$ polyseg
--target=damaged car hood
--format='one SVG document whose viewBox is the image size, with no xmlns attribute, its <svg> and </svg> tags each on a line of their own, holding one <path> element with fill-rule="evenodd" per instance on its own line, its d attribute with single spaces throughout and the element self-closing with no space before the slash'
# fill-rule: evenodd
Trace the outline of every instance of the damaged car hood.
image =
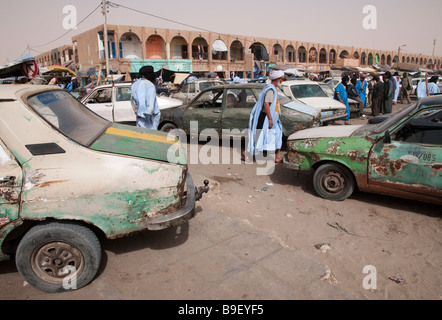
<svg viewBox="0 0 442 320">
<path fill-rule="evenodd" d="M 167 134 L 159 131 L 141 128 L 114 123 L 89 147 L 94 150 L 124 155 L 150 159 L 185 165 L 187 165 L 186 155 L 182 144 L 176 139 L 169 138 Z"/>
<path fill-rule="evenodd" d="M 343 126 L 327 126 L 302 130 L 295 133 L 289 136 L 288 140 L 308 139 L 315 138 L 330 138 L 349 137 L 356 131 L 364 125 L 351 125 Z"/>
</svg>

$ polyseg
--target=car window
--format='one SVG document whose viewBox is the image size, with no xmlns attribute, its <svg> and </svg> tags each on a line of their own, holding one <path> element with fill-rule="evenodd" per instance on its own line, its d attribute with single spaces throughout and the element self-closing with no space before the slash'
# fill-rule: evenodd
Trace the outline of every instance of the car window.
<svg viewBox="0 0 442 320">
<path fill-rule="evenodd" d="M 116 101 L 130 101 L 131 99 L 131 88 L 129 87 L 117 87 L 116 90 Z"/>
<path fill-rule="evenodd" d="M 251 109 L 256 104 L 257 100 L 257 99 L 254 93 L 251 89 L 228 89 L 227 92 L 226 100 L 226 104 L 227 108 L 247 108 Z"/>
<path fill-rule="evenodd" d="M 89 98 L 88 97 L 87 103 L 111 103 L 112 101 L 112 88 L 103 88 L 101 89 L 97 89 L 94 93 L 93 92 Z"/>
<path fill-rule="evenodd" d="M 394 134 L 393 139 L 397 141 L 430 145 L 442 145 L 442 109 L 435 108 L 435 109 L 426 110 L 422 112 L 408 121 Z"/>
<path fill-rule="evenodd" d="M 301 99 L 299 98 L 318 97 L 328 97 L 326 93 L 322 89 L 319 85 L 313 84 L 307 84 L 305 85 L 293 85 L 290 87 L 293 94 L 296 98 Z"/>
<path fill-rule="evenodd" d="M 200 94 L 196 100 L 190 105 L 190 107 L 197 108 L 222 108 L 223 90 L 209 90 Z"/>
<path fill-rule="evenodd" d="M 381 133 L 392 127 L 396 124 L 398 123 L 405 117 L 409 114 L 417 107 L 417 103 L 414 103 L 408 107 L 399 111 L 395 113 L 386 120 L 380 123 L 373 128 L 372 132 L 375 133 Z"/>
<path fill-rule="evenodd" d="M 68 137 L 80 144 L 87 146 L 91 144 L 110 124 L 110 123 L 93 112 L 82 104 L 66 91 L 54 90 L 56 91 L 48 91 L 29 97 L 28 100 L 29 105 L 36 111 L 48 122 Z"/>
</svg>

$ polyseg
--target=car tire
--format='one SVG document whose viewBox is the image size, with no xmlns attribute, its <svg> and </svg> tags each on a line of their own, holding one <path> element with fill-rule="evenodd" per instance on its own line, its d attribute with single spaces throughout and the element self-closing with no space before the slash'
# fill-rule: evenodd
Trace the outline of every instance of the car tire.
<svg viewBox="0 0 442 320">
<path fill-rule="evenodd" d="M 313 178 L 313 186 L 318 195 L 326 199 L 336 201 L 342 201 L 349 197 L 353 192 L 355 188 L 355 181 L 352 173 L 344 166 L 336 163 L 328 163 L 320 166 L 315 172 Z"/>
<path fill-rule="evenodd" d="M 171 123 L 166 123 L 161 127 L 160 131 L 168 133 L 169 132 L 175 129 L 177 129 L 177 126 L 175 124 Z"/>
<path fill-rule="evenodd" d="M 80 224 L 73 222 L 49 222 L 36 225 L 28 231 L 20 242 L 15 257 L 17 269 L 26 281 L 34 287 L 44 292 L 53 293 L 74 290 L 78 289 L 88 284 L 95 276 L 99 268 L 101 261 L 101 248 L 99 240 L 94 233 L 88 228 Z"/>
</svg>

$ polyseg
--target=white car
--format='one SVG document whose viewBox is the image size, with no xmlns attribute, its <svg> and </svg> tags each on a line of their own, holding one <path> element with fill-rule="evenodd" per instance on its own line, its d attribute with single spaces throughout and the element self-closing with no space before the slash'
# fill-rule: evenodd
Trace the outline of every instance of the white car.
<svg viewBox="0 0 442 320">
<path fill-rule="evenodd" d="M 194 216 L 195 202 L 206 190 L 196 188 L 188 169 L 186 155 L 183 145 L 177 140 L 171 141 L 166 134 L 158 131 L 109 122 L 87 108 L 65 90 L 54 86 L 20 85 L 0 85 L 0 262 L 13 255 L 19 272 L 29 284 L 45 292 L 62 292 L 81 288 L 93 280 L 101 265 L 102 251 L 99 239 L 103 236 L 110 239 L 122 237 L 143 230 L 159 230 L 185 223 Z"/>
<path fill-rule="evenodd" d="M 281 88 L 284 93 L 291 98 L 302 102 L 303 103 L 316 108 L 321 112 L 321 123 L 327 123 L 331 121 L 341 119 L 347 117 L 346 106 L 340 102 L 330 97 L 326 93 L 317 82 L 305 80 L 290 80 L 282 82 Z"/>
<path fill-rule="evenodd" d="M 192 100 L 201 92 L 207 88 L 212 86 L 221 85 L 225 84 L 221 80 L 207 79 L 198 79 L 191 82 L 184 84 L 182 88 L 179 92 L 172 93 L 170 97 L 181 100 L 184 104 L 188 104 Z"/>
<path fill-rule="evenodd" d="M 84 105 L 102 117 L 112 122 L 134 124 L 136 121 L 136 116 L 133 109 L 131 101 L 131 83 L 126 82 L 122 83 L 118 83 L 99 86 L 91 90 L 81 101 Z M 183 102 L 177 99 L 157 95 L 157 100 L 160 110 L 182 106 Z"/>
</svg>

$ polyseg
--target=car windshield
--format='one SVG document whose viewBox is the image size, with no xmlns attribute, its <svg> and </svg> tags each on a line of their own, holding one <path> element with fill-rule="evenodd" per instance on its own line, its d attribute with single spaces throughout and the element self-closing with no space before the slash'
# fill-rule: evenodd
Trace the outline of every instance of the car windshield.
<svg viewBox="0 0 442 320">
<path fill-rule="evenodd" d="M 201 91 L 206 89 L 212 86 L 219 85 L 223 84 L 221 83 L 223 82 L 212 81 L 208 81 L 206 82 L 202 82 L 199 84 L 200 88 Z"/>
<path fill-rule="evenodd" d="M 392 126 L 399 122 L 411 112 L 415 109 L 416 109 L 417 103 L 414 103 L 408 107 L 394 114 L 386 120 L 380 123 L 373 128 L 372 132 L 375 133 L 381 133 L 388 129 Z"/>
<path fill-rule="evenodd" d="M 299 99 L 305 98 L 316 97 L 328 97 L 326 93 L 324 91 L 319 85 L 315 84 L 308 84 L 304 85 L 293 85 L 290 87 L 292 92 L 294 96 L 295 97 Z"/>
<path fill-rule="evenodd" d="M 111 123 L 94 113 L 82 104 L 66 91 L 55 90 L 41 93 L 28 98 L 28 102 L 32 108 L 38 112 L 45 120 L 58 129 L 64 134 L 71 139 L 82 145 L 89 146 Z"/>
</svg>

